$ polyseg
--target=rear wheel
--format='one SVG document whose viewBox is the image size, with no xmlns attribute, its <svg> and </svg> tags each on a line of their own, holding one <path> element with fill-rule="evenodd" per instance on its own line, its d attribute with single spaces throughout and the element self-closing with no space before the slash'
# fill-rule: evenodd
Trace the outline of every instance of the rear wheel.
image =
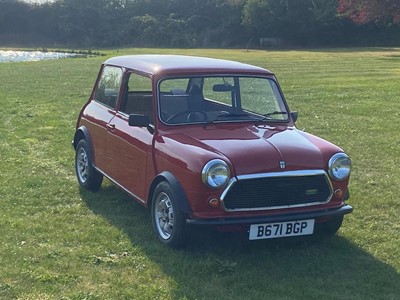
<svg viewBox="0 0 400 300">
<path fill-rule="evenodd" d="M 152 219 L 153 227 L 159 240 L 163 243 L 174 248 L 178 248 L 184 245 L 186 234 L 186 226 L 184 214 L 181 213 L 177 204 L 177 200 L 171 187 L 167 182 L 160 182 L 155 189 L 152 200 Z"/>
<path fill-rule="evenodd" d="M 97 191 L 100 187 L 104 176 L 100 173 L 93 167 L 92 162 L 91 152 L 90 151 L 89 146 L 86 140 L 83 139 L 78 142 L 76 149 L 75 158 L 75 166 L 77 178 L 80 186 L 88 190 Z"/>
</svg>

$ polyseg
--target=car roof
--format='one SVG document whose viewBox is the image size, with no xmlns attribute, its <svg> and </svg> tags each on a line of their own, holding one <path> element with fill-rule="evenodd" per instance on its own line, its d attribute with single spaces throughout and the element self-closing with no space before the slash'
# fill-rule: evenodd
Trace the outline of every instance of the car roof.
<svg viewBox="0 0 400 300">
<path fill-rule="evenodd" d="M 159 55 L 150 54 L 146 55 L 130 55 L 113 57 L 105 61 L 104 64 L 118 66 L 143 72 L 154 75 L 170 74 L 198 74 L 202 73 L 227 74 L 231 74 L 235 73 L 244 74 L 273 75 L 269 70 L 248 64 L 227 60 L 203 57 L 178 55 Z"/>
</svg>

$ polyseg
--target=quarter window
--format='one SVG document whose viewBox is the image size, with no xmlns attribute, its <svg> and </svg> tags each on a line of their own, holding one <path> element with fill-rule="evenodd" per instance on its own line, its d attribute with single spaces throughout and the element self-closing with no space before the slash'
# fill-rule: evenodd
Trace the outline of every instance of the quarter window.
<svg viewBox="0 0 400 300">
<path fill-rule="evenodd" d="M 94 96 L 94 100 L 104 104 L 105 105 L 114 109 L 118 98 L 121 83 L 122 75 L 122 69 L 117 67 L 107 66 L 103 68 L 102 74 L 95 91 Z"/>
</svg>

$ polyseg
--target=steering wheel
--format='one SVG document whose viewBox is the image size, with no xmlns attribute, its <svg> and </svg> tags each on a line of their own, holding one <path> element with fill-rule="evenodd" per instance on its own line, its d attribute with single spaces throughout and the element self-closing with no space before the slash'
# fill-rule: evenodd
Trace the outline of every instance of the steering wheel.
<svg viewBox="0 0 400 300">
<path fill-rule="evenodd" d="M 166 121 L 168 123 L 174 123 L 180 116 L 187 115 L 186 120 L 186 121 L 191 122 L 193 121 L 192 118 L 197 115 L 200 114 L 204 120 L 205 122 L 207 119 L 207 114 L 205 111 L 199 110 L 186 110 L 177 113 L 169 117 Z"/>
</svg>

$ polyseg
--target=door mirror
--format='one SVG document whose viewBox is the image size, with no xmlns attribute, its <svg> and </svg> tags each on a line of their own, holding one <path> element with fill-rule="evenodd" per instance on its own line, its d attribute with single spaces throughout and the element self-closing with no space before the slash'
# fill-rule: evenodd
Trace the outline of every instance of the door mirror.
<svg viewBox="0 0 400 300">
<path fill-rule="evenodd" d="M 295 111 L 290 113 L 294 123 L 295 122 L 296 122 L 298 118 L 298 113 L 299 112 Z"/>
<path fill-rule="evenodd" d="M 130 114 L 129 117 L 129 126 L 140 127 L 149 127 L 150 124 L 150 120 L 148 116 L 147 115 L 137 114 Z"/>
</svg>

